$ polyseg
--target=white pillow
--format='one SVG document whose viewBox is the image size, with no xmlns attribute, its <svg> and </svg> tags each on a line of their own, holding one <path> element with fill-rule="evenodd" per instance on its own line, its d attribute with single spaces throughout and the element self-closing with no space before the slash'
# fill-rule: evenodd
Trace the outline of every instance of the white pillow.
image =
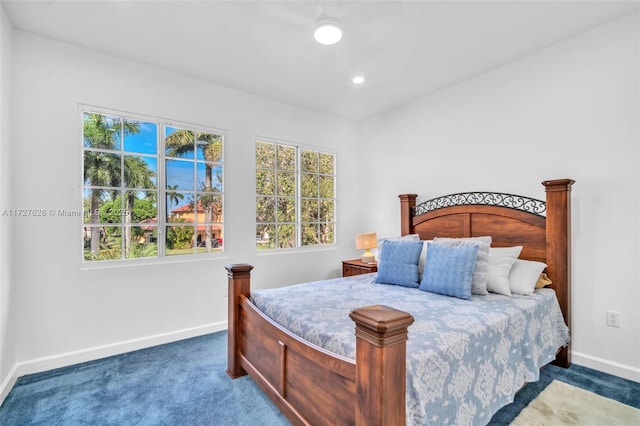
<svg viewBox="0 0 640 426">
<path fill-rule="evenodd" d="M 523 246 L 516 246 L 514 247 L 491 247 L 489 253 L 488 279 L 487 290 L 491 292 L 510 296 L 511 294 L 509 278 L 509 274 L 512 266 L 522 250 Z"/>
<path fill-rule="evenodd" d="M 541 262 L 516 259 L 512 266 L 509 276 L 510 291 L 514 294 L 532 295 L 539 277 L 547 266 L 546 264 Z"/>
<path fill-rule="evenodd" d="M 491 241 L 492 241 L 490 236 L 483 236 L 481 237 L 457 238 L 434 238 L 433 243 L 436 244 L 441 244 L 449 246 L 466 246 L 473 245 L 478 246 L 478 249 L 475 268 L 474 268 L 471 293 L 478 295 L 484 295 L 488 294 L 487 290 L 488 274 L 488 257 Z"/>
<path fill-rule="evenodd" d="M 489 253 L 490 256 L 498 257 L 499 256 L 509 256 L 517 258 L 520 254 L 524 246 L 514 246 L 512 247 L 491 247 Z"/>
<path fill-rule="evenodd" d="M 419 275 L 419 279 L 421 282 L 423 274 L 426 261 L 428 242 L 433 242 L 433 240 L 424 240 L 423 243 L 423 247 L 420 256 L 418 265 Z"/>
</svg>

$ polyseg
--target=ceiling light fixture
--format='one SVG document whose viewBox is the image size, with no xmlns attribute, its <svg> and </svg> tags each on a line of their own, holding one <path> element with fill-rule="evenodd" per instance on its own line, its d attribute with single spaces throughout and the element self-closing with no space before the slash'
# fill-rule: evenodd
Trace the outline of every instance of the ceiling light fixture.
<svg viewBox="0 0 640 426">
<path fill-rule="evenodd" d="M 341 40 L 342 36 L 342 31 L 340 28 L 340 23 L 337 19 L 326 17 L 318 20 L 316 24 L 316 28 L 314 33 L 314 37 L 316 41 L 324 45 L 331 45 L 335 44 Z"/>
<path fill-rule="evenodd" d="M 360 75 L 353 77 L 352 82 L 357 85 L 363 84 L 365 81 L 365 77 Z"/>
</svg>

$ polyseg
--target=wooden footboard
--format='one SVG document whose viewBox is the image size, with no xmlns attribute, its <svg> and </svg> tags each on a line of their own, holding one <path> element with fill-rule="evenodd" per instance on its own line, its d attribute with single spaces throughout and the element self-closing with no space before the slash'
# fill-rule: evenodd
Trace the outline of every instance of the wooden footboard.
<svg viewBox="0 0 640 426">
<path fill-rule="evenodd" d="M 356 345 L 356 361 L 329 352 L 298 337 L 281 327 L 257 309 L 250 300 L 250 272 L 253 266 L 245 264 L 227 265 L 229 286 L 228 365 L 227 374 L 233 378 L 249 374 L 294 424 L 315 425 L 355 424 L 360 425 L 405 425 L 406 361 L 407 327 L 413 323 L 413 317 L 407 313 L 384 306 L 373 306 L 356 309 L 349 315 L 355 323 Z"/>
</svg>

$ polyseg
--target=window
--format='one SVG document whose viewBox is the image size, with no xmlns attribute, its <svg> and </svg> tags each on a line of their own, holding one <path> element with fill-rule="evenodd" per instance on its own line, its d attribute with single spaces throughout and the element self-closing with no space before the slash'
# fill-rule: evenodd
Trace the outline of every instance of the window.
<svg viewBox="0 0 640 426">
<path fill-rule="evenodd" d="M 258 250 L 331 244 L 335 244 L 335 158 L 334 154 L 272 142 L 256 141 L 256 246 Z"/>
<path fill-rule="evenodd" d="M 82 111 L 83 131 L 83 260 L 90 262 L 220 252 L 223 246 L 223 135 L 201 127 L 171 124 L 162 120 L 142 119 L 110 113 Z"/>
</svg>

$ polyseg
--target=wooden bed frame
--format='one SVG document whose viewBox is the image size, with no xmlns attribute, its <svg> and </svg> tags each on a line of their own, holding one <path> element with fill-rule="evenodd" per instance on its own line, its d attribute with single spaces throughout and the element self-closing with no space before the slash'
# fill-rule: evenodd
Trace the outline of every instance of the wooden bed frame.
<svg viewBox="0 0 640 426">
<path fill-rule="evenodd" d="M 355 323 L 356 345 L 356 359 L 352 360 L 329 352 L 298 337 L 280 326 L 257 309 L 250 300 L 250 271 L 254 268 L 247 264 L 226 265 L 229 280 L 228 361 L 227 375 L 234 378 L 249 374 L 292 423 L 304 425 L 405 425 L 406 361 L 407 328 L 413 321 L 411 314 L 383 306 L 373 306 L 356 309 L 349 315 Z M 546 271 L 553 283 L 566 323 L 570 328 L 570 193 L 573 179 L 544 181 L 547 203 L 525 197 L 499 193 L 463 193 L 433 199 L 416 206 L 416 194 L 401 194 L 401 235 L 417 233 L 422 239 L 492 235 L 492 246 L 524 245 L 520 258 L 545 262 L 548 266 Z M 555 363 L 566 368 L 571 364 L 569 346 L 558 351 Z M 540 215 L 546 208 L 546 218 Z"/>
</svg>

